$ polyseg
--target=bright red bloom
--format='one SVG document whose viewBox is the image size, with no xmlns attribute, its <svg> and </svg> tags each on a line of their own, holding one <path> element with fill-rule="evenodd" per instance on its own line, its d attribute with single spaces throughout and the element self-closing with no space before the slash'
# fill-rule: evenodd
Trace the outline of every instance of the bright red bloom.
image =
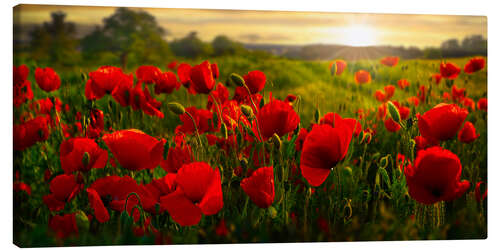
<svg viewBox="0 0 500 250">
<path fill-rule="evenodd" d="M 175 61 L 170 62 L 167 66 L 169 69 L 174 70 L 177 68 L 178 64 L 178 62 L 174 60 Z"/>
<path fill-rule="evenodd" d="M 90 112 L 90 122 L 87 127 L 87 137 L 90 138 L 96 138 L 100 136 L 102 131 L 104 130 L 104 116 L 102 111 L 98 109 L 92 109 Z"/>
<path fill-rule="evenodd" d="M 51 68 L 47 67 L 48 68 L 37 68 L 35 71 L 35 78 L 38 85 L 41 89 L 47 92 L 50 92 L 59 89 L 61 82 L 59 77 L 57 73 Z"/>
<path fill-rule="evenodd" d="M 481 194 L 481 184 L 487 185 L 484 182 L 480 181 L 476 184 L 475 188 L 474 193 L 475 198 L 478 203 L 485 199 L 487 196 L 487 190 L 486 188 L 483 194 Z"/>
<path fill-rule="evenodd" d="M 256 70 L 257 71 L 252 71 L 247 74 L 248 75 L 243 76 L 245 83 L 249 89 L 252 95 L 253 94 L 254 94 L 261 91 L 264 87 L 266 82 L 266 77 L 264 73 L 260 71 Z"/>
<path fill-rule="evenodd" d="M 132 86 L 134 78 L 132 74 L 128 75 L 124 74 L 120 68 L 112 66 L 101 66 L 95 71 L 89 73 L 89 79 L 86 84 L 85 91 L 85 95 L 88 100 L 93 100 L 102 98 L 106 94 L 110 94 L 114 91 L 115 87 L 123 85 L 128 86 Z"/>
<path fill-rule="evenodd" d="M 442 62 L 440 65 L 440 70 L 441 76 L 447 79 L 455 79 L 459 74 L 461 70 L 456 64 L 452 63 L 446 63 Z"/>
<path fill-rule="evenodd" d="M 419 105 L 420 101 L 418 97 L 412 96 L 414 97 L 411 97 L 407 98 L 407 101 L 412 104 L 416 107 Z"/>
<path fill-rule="evenodd" d="M 423 115 L 417 115 L 418 121 L 418 125 L 421 135 L 428 139 L 432 139 L 440 141 L 451 139 L 459 130 L 468 114 L 467 110 L 461 108 L 455 104 L 446 104 L 442 103 L 437 105 L 433 108 L 429 110 Z"/>
<path fill-rule="evenodd" d="M 387 57 L 386 57 L 380 60 L 380 63 L 387 66 L 394 67 L 398 64 L 399 60 L 399 57 L 395 56 L 393 57 L 389 56 Z"/>
<path fill-rule="evenodd" d="M 298 97 L 292 94 L 288 94 L 285 98 L 284 101 L 291 103 L 295 101 L 297 98 Z"/>
<path fill-rule="evenodd" d="M 397 123 L 391 118 L 389 118 L 385 120 L 384 124 L 386 128 L 389 132 L 396 132 L 400 130 L 401 126 Z"/>
<path fill-rule="evenodd" d="M 156 66 L 142 65 L 137 68 L 136 72 L 136 76 L 138 80 L 138 82 L 148 84 L 157 83 L 160 78 L 162 74 L 161 70 L 157 67 Z"/>
<path fill-rule="evenodd" d="M 141 83 L 137 83 L 135 87 L 131 90 L 130 95 L 130 103 L 133 109 L 136 110 L 141 109 L 145 113 L 151 116 L 156 116 L 161 119 L 164 119 L 164 114 L 159 110 L 161 103 L 151 97 L 148 90 L 147 86 L 144 86 L 144 89 L 141 89 Z"/>
<path fill-rule="evenodd" d="M 380 102 L 385 102 L 386 97 L 384 92 L 380 90 L 376 90 L 375 94 L 374 95 L 376 99 Z"/>
<path fill-rule="evenodd" d="M 330 66 L 331 74 L 340 75 L 341 75 L 347 66 L 347 63 L 343 60 L 337 60 L 333 62 L 331 62 Z M 335 63 L 336 68 L 334 68 L 333 67 Z M 333 70 L 335 69 L 335 71 Z"/>
<path fill-rule="evenodd" d="M 22 191 L 26 192 L 26 194 L 31 195 L 31 187 L 27 184 L 23 182 L 17 181 L 16 180 L 13 184 L 13 190 L 17 192 Z"/>
<path fill-rule="evenodd" d="M 215 90 L 208 96 L 207 105 L 207 109 L 211 110 L 213 106 L 214 108 L 214 110 L 218 113 L 219 113 L 218 109 L 214 107 L 214 101 L 212 97 L 212 95 L 221 106 L 227 101 L 228 101 L 229 93 L 228 89 L 221 83 L 218 83 Z"/>
<path fill-rule="evenodd" d="M 30 109 L 34 110 L 37 114 L 43 114 L 50 115 L 52 110 L 54 106 L 50 98 L 46 98 L 44 99 L 40 99 L 35 102 L 32 102 L 30 106 Z"/>
<path fill-rule="evenodd" d="M 469 181 L 460 181 L 462 167 L 459 158 L 454 154 L 448 150 L 437 147 L 433 147 L 419 151 L 418 152 L 413 166 L 409 164 L 405 169 L 405 174 L 409 193 L 411 197 L 420 203 L 425 204 L 432 204 L 441 201 L 451 201 L 461 196 L 467 191 L 470 186 Z"/>
<path fill-rule="evenodd" d="M 400 116 L 402 120 L 407 120 L 409 117 L 410 113 L 410 109 L 407 107 L 400 105 L 399 102 L 395 101 L 392 101 L 394 105 L 398 108 L 398 112 L 400 113 Z"/>
<path fill-rule="evenodd" d="M 62 239 L 69 238 L 67 237 L 74 236 L 78 236 L 78 229 L 76 221 L 75 213 L 70 213 L 72 214 L 67 214 L 60 216 L 61 215 L 56 215 L 50 218 L 49 221 L 48 225 L 50 229 L 56 233 L 56 237 Z"/>
<path fill-rule="evenodd" d="M 487 98 L 480 98 L 478 102 L 477 101 L 477 105 L 478 109 L 485 111 L 487 111 Z"/>
<path fill-rule="evenodd" d="M 195 107 L 189 107 L 184 109 L 191 114 L 195 120 L 199 135 L 207 132 L 211 132 L 216 131 L 213 125 L 213 114 L 211 111 L 203 109 L 198 109 Z M 184 133 L 191 134 L 195 133 L 195 128 L 191 119 L 187 114 L 183 114 L 178 116 L 183 124 L 176 127 L 175 131 Z"/>
<path fill-rule="evenodd" d="M 477 57 L 470 59 L 466 64 L 464 68 L 464 72 L 468 74 L 471 74 L 475 72 L 479 71 L 485 67 L 485 59 L 481 57 Z"/>
<path fill-rule="evenodd" d="M 476 105 L 474 101 L 470 98 L 466 97 L 462 99 L 462 104 L 470 110 L 473 111 L 475 110 L 475 105 Z"/>
<path fill-rule="evenodd" d="M 397 83 L 400 88 L 401 89 L 405 89 L 410 86 L 410 81 L 409 83 L 407 79 L 402 79 L 397 82 Z"/>
<path fill-rule="evenodd" d="M 218 64 L 213 63 L 215 64 L 210 64 L 210 66 L 212 73 L 214 79 L 217 79 L 219 76 L 219 69 L 217 65 Z"/>
<path fill-rule="evenodd" d="M 221 183 L 221 177 L 218 169 L 214 169 L 204 162 L 194 162 L 183 166 L 178 172 L 176 179 L 177 187 L 176 191 L 160 198 L 160 202 L 162 209 L 166 209 L 169 213 L 173 220 L 183 226 L 197 225 L 200 220 L 202 215 L 212 215 L 217 213 L 223 208 L 223 199 Z"/>
<path fill-rule="evenodd" d="M 326 124 L 334 127 L 342 125 L 342 124 L 348 126 L 350 129 L 352 134 L 356 137 L 359 135 L 362 129 L 361 123 L 356 120 L 357 119 L 349 118 L 342 118 L 339 114 L 330 112 L 324 115 L 324 117 L 320 119 L 319 124 Z"/>
<path fill-rule="evenodd" d="M 181 84 L 177 79 L 176 75 L 172 72 L 164 72 L 157 80 L 154 89 L 155 94 L 158 95 L 162 93 L 166 93 L 168 94 L 172 93 L 174 89 L 178 90 L 181 85 Z"/>
<path fill-rule="evenodd" d="M 355 73 L 355 81 L 357 84 L 361 84 L 370 83 L 371 81 L 371 76 L 369 72 L 364 70 L 360 70 Z"/>
<path fill-rule="evenodd" d="M 17 67 L 15 65 L 13 68 L 13 81 L 14 85 L 17 85 L 21 84 L 26 81 L 29 74 L 29 68 L 25 65 L 21 65 Z"/>
<path fill-rule="evenodd" d="M 431 139 L 427 139 L 422 136 L 417 136 L 414 138 L 416 145 L 416 149 L 417 151 L 428 148 L 433 146 L 437 146 L 439 145 L 439 141 Z"/>
<path fill-rule="evenodd" d="M 86 138 L 72 138 L 62 142 L 60 146 L 60 155 L 61 167 L 66 174 L 69 174 L 78 171 L 86 172 L 94 168 L 104 168 L 107 162 L 108 158 L 108 154 L 106 150 L 100 148 L 94 140 Z"/>
<path fill-rule="evenodd" d="M 450 102 L 452 98 L 451 99 L 450 93 L 446 92 L 443 92 L 442 98 L 444 102 Z"/>
<path fill-rule="evenodd" d="M 33 145 L 38 142 L 43 141 L 48 139 L 50 132 L 48 127 L 49 119 L 47 116 L 39 116 L 20 124 L 14 124 L 13 129 L 13 139 L 14 149 L 21 151 Z"/>
<path fill-rule="evenodd" d="M 266 208 L 272 205 L 275 195 L 274 180 L 273 167 L 272 166 L 268 167 L 262 167 L 253 172 L 251 176 L 243 179 L 240 184 L 243 190 L 258 207 L 262 208 Z"/>
<path fill-rule="evenodd" d="M 377 119 L 381 120 L 386 118 L 387 112 L 387 108 L 386 103 L 381 103 L 383 104 L 379 105 L 377 112 Z"/>
<path fill-rule="evenodd" d="M 185 164 L 187 164 L 193 162 L 194 157 L 190 146 L 186 144 L 183 146 L 178 146 L 169 148 L 167 159 L 162 161 L 161 163 L 161 167 L 166 171 L 169 173 L 177 173 L 178 170 Z"/>
<path fill-rule="evenodd" d="M 440 81 L 441 81 L 442 77 L 440 73 L 435 73 L 437 74 L 434 74 L 431 76 L 434 81 L 436 85 L 439 85 Z"/>
<path fill-rule="evenodd" d="M 214 79 L 210 64 L 208 61 L 204 61 L 204 62 L 191 68 L 189 72 L 189 77 L 192 83 L 193 87 L 196 92 L 196 93 L 209 94 L 215 85 L 215 79 Z"/>
<path fill-rule="evenodd" d="M 159 165 L 163 155 L 163 150 L 164 142 L 146 134 L 140 130 L 132 129 L 124 130 L 117 131 L 111 134 L 107 134 L 102 137 L 107 146 L 123 168 L 131 170 L 153 169 Z"/>
<path fill-rule="evenodd" d="M 425 85 L 421 85 L 419 88 L 419 93 L 418 91 L 417 96 L 419 100 L 421 103 L 425 103 L 426 97 L 426 91 L 427 93 L 426 87 Z"/>
<path fill-rule="evenodd" d="M 100 197 L 96 190 L 92 188 L 87 188 L 86 190 L 88 194 L 88 198 L 90 205 L 92 208 L 94 212 L 95 218 L 101 223 L 107 222 L 110 218 L 109 214 Z"/>
<path fill-rule="evenodd" d="M 301 151 L 303 146 L 303 144 L 308 134 L 308 132 L 305 128 L 301 128 L 299 131 L 298 135 L 295 141 L 295 148 L 297 152 Z"/>
<path fill-rule="evenodd" d="M 295 130 L 300 122 L 300 118 L 291 106 L 286 102 L 275 99 L 263 106 L 257 114 L 257 119 L 259 123 L 259 127 L 262 134 L 263 139 L 266 140 L 271 137 L 275 133 L 280 137 Z"/>
<path fill-rule="evenodd" d="M 75 175 L 71 174 L 62 174 L 53 178 L 50 184 L 50 189 L 51 193 L 47 195 L 43 196 L 44 203 L 48 206 L 51 211 L 59 211 L 63 209 L 67 201 L 69 201 L 75 197 L 80 191 L 83 187 L 83 184 L 78 183 Z"/>
<path fill-rule="evenodd" d="M 455 86 L 457 85 L 453 85 L 452 88 L 452 97 L 454 102 L 461 102 L 464 97 L 465 99 L 466 93 L 466 89 L 464 88 L 460 88 L 460 89 Z"/>
<path fill-rule="evenodd" d="M 474 126 L 471 122 L 467 121 L 464 125 L 462 129 L 460 130 L 458 134 L 458 138 L 461 142 L 466 143 L 470 143 L 476 140 L 479 136 L 480 135 L 476 133 L 476 130 Z"/>
<path fill-rule="evenodd" d="M 318 186 L 322 184 L 329 174 L 331 169 L 346 156 L 352 136 L 352 131 L 350 127 L 342 123 L 340 123 L 334 127 L 327 125 L 314 125 L 312 129 L 307 136 L 304 142 L 300 161 L 302 174 L 307 181 L 313 186 Z"/>
<path fill-rule="evenodd" d="M 388 85 L 384 87 L 384 92 L 380 91 L 382 90 L 377 90 L 375 93 L 375 97 L 378 101 L 383 102 L 390 100 L 394 94 L 395 88 L 393 85 Z"/>
</svg>

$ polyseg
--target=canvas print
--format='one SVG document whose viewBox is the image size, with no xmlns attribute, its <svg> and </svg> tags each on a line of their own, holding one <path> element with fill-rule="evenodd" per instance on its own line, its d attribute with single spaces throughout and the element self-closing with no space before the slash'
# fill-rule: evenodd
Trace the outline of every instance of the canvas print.
<svg viewBox="0 0 500 250">
<path fill-rule="evenodd" d="M 487 102 L 487 16 L 477 16 L 304 12 L 37 5 L 19 5 L 13 8 L 13 232 L 13 243 L 22 247 L 118 245 L 257 243 L 487 239 Z"/>
</svg>

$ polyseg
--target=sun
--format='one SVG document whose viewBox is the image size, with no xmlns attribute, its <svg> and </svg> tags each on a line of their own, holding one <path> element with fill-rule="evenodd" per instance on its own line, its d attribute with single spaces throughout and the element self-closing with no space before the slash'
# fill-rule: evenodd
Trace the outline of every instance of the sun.
<svg viewBox="0 0 500 250">
<path fill-rule="evenodd" d="M 356 24 L 358 25 L 352 25 L 342 29 L 341 33 L 339 34 L 341 37 L 341 43 L 346 45 L 355 46 L 368 46 L 375 45 L 377 41 L 377 37 L 376 30 L 369 26 Z"/>
</svg>

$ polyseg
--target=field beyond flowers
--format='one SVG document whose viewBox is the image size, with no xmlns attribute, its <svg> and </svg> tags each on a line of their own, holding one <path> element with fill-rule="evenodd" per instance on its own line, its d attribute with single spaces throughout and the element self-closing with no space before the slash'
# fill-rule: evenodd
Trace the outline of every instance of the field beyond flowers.
<svg viewBox="0 0 500 250">
<path fill-rule="evenodd" d="M 485 239 L 487 235 L 487 73 L 485 57 L 434 60 L 401 60 L 397 56 L 367 61 L 303 61 L 278 58 L 231 57 L 227 56 L 194 61 L 170 61 L 163 65 L 140 65 L 127 69 L 111 66 L 54 69 L 30 60 L 17 60 L 13 70 L 13 140 L 14 244 L 24 247 L 92 245 L 232 243 L 456 239 Z"/>
</svg>

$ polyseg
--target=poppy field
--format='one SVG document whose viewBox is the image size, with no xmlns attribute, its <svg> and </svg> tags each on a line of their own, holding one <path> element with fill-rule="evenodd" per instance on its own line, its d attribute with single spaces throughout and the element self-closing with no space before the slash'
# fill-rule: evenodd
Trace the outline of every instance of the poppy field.
<svg viewBox="0 0 500 250">
<path fill-rule="evenodd" d="M 99 65 L 74 69 L 57 69 L 28 60 L 15 64 L 13 70 L 13 140 L 14 244 L 24 247 L 93 245 L 166 244 L 239 243 L 453 239 L 485 239 L 487 235 L 487 70 L 485 57 L 447 58 L 440 60 L 405 60 L 398 57 L 385 57 L 378 60 L 344 61 L 304 61 L 279 58 L 240 58 L 228 56 L 189 61 L 168 60 L 164 65 L 142 65 L 132 68 Z"/>
</svg>

